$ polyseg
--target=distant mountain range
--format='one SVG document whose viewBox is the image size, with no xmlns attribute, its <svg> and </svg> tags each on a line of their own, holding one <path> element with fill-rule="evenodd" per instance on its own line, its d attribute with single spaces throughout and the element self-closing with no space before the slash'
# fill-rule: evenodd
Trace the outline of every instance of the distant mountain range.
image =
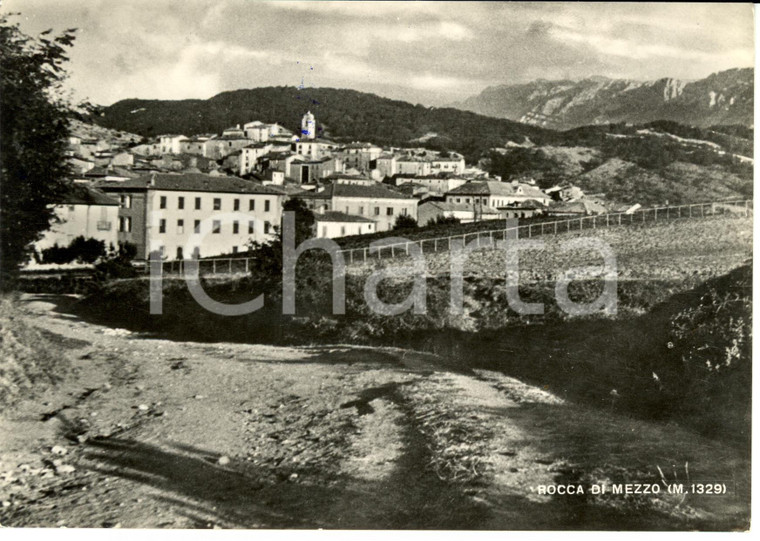
<svg viewBox="0 0 760 541">
<path fill-rule="evenodd" d="M 553 129 L 567 129 L 588 125 L 622 122 L 641 124 L 658 120 L 671 120 L 686 125 L 702 127 L 735 124 L 752 127 L 754 123 L 754 68 L 720 71 L 700 80 L 688 82 L 667 78 L 644 82 L 631 80 L 594 77 L 577 81 L 566 80 L 550 81 L 540 79 L 526 84 L 487 87 L 481 94 L 452 105 L 460 109 L 494 117 L 512 120 Z"/>
</svg>

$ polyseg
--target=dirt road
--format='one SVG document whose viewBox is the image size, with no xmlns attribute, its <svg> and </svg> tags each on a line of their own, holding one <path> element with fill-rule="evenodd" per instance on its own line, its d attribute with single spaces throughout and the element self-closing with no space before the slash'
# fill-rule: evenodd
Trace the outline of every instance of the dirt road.
<svg viewBox="0 0 760 541">
<path fill-rule="evenodd" d="M 706 441 L 675 426 L 657 425 L 565 403 L 553 395 L 495 372 L 455 369 L 442 358 L 411 351 L 343 346 L 298 348 L 165 341 L 86 323 L 65 313 L 65 298 L 26 295 L 24 316 L 60 346 L 60 356 L 69 358 L 74 369 L 64 383 L 4 412 L 0 419 L 0 525 L 33 526 L 160 528 L 419 528 L 423 529 L 742 528 L 747 522 L 748 485 L 742 480 L 748 462 L 715 442 Z M 659 482 L 674 482 L 686 465 L 690 478 L 709 477 L 731 483 L 731 493 L 722 498 L 667 495 L 611 495 L 614 482 Z M 541 495 L 539 486 L 556 483 L 587 487 L 582 495 Z M 611 491 L 597 496 L 587 490 L 593 483 Z"/>
</svg>

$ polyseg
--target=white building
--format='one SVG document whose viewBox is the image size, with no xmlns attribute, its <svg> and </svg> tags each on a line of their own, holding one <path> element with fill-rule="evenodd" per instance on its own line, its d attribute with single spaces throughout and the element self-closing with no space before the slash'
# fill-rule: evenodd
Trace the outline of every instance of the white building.
<svg viewBox="0 0 760 541">
<path fill-rule="evenodd" d="M 482 181 L 471 181 L 446 193 L 446 202 L 455 203 L 476 204 L 499 209 L 519 203 L 534 201 L 542 205 L 548 205 L 552 199 L 535 186 L 518 182 Z"/>
<path fill-rule="evenodd" d="M 158 136 L 159 146 L 159 154 L 181 154 L 181 141 L 189 139 L 183 135 L 168 134 Z"/>
<path fill-rule="evenodd" d="M 50 227 L 34 245 L 35 250 L 39 252 L 56 244 L 62 247 L 68 246 L 77 237 L 82 236 L 86 239 L 95 239 L 105 242 L 106 249 L 117 246 L 117 225 L 119 205 L 118 201 L 102 192 L 82 184 L 73 184 L 68 186 L 59 203 L 53 206 L 56 219 L 52 222 Z"/>
<path fill-rule="evenodd" d="M 318 238 L 334 238 L 355 235 L 371 234 L 375 232 L 375 222 L 367 217 L 346 214 L 342 212 L 331 211 L 327 211 L 322 213 L 315 213 L 314 217 L 315 221 L 315 236 Z"/>
<path fill-rule="evenodd" d="M 316 192 L 297 195 L 314 211 L 320 213 L 331 211 L 341 212 L 350 215 L 368 218 L 375 222 L 377 231 L 387 231 L 392 229 L 398 216 L 404 214 L 417 220 L 417 200 L 412 197 L 398 193 L 382 185 L 372 183 L 364 185 L 354 184 L 335 183 Z"/>
<path fill-rule="evenodd" d="M 260 158 L 272 150 L 272 145 L 261 142 L 251 144 L 241 149 L 239 168 L 241 177 L 253 171 L 256 167 Z"/>
<path fill-rule="evenodd" d="M 119 199 L 121 206 L 119 210 L 118 240 L 131 242 L 138 246 L 138 258 L 147 260 L 151 251 L 160 250 L 166 259 L 183 259 L 200 256 L 205 257 L 246 250 L 250 241 L 262 242 L 271 238 L 281 221 L 283 194 L 272 188 L 234 177 L 219 177 L 195 173 L 169 174 L 152 173 L 138 178 L 118 183 L 100 183 L 101 190 Z"/>
</svg>

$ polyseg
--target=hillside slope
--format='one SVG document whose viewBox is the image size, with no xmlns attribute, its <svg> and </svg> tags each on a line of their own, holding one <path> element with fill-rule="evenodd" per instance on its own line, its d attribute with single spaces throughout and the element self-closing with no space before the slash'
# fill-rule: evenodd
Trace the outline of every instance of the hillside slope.
<svg viewBox="0 0 760 541">
<path fill-rule="evenodd" d="M 644 123 L 656 120 L 672 120 L 683 124 L 706 127 L 717 124 L 734 124 L 754 126 L 753 68 L 744 68 L 715 73 L 703 79 L 691 82 L 668 78 L 651 81 L 638 81 L 597 77 L 577 81 L 563 80 L 555 81 L 539 80 L 526 84 L 489 87 L 480 94 L 454 105 L 462 109 L 500 118 L 504 118 L 557 129 L 566 129 L 584 125 L 617 122 Z"/>
<path fill-rule="evenodd" d="M 149 136 L 165 133 L 179 133 L 189 135 L 208 132 L 220 132 L 225 128 L 255 120 L 279 123 L 291 129 L 298 129 L 303 114 L 308 110 L 315 114 L 321 135 L 343 140 L 363 140 L 383 144 L 401 145 L 426 136 L 426 145 L 452 148 L 466 153 L 501 145 L 506 141 L 523 142 L 527 136 L 534 141 L 541 141 L 552 135 L 547 130 L 500 119 L 490 118 L 459 110 L 432 108 L 379 97 L 375 95 L 351 90 L 326 88 L 302 89 L 291 87 L 266 87 L 225 92 L 206 100 L 149 100 L 133 99 L 123 100 L 103 109 L 100 115 L 93 117 L 93 121 L 102 126 Z"/>
</svg>

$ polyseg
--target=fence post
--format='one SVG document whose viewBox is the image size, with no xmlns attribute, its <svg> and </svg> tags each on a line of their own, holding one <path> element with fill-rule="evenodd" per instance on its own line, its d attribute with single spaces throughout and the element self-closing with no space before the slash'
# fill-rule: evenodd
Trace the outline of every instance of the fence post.
<svg viewBox="0 0 760 541">
<path fill-rule="evenodd" d="M 558 223 L 556 220 L 554 223 L 554 235 L 557 235 Z"/>
<path fill-rule="evenodd" d="M 405 250 L 407 257 L 409 254 L 409 245 L 408 241 L 405 245 Z"/>
<path fill-rule="evenodd" d="M 583 220 L 582 216 L 579 220 L 579 230 L 582 231 L 583 225 Z"/>
<path fill-rule="evenodd" d="M 249 271 L 249 258 L 245 258 L 245 273 L 247 274 Z"/>
<path fill-rule="evenodd" d="M 216 259 L 214 259 L 212 260 L 213 264 L 213 268 L 212 273 L 215 274 L 216 274 Z"/>
<path fill-rule="evenodd" d="M 700 212 L 702 219 L 704 216 L 704 205 L 700 204 Z"/>
<path fill-rule="evenodd" d="M 529 224 L 528 234 L 528 238 L 531 238 L 532 236 L 532 224 Z"/>
<path fill-rule="evenodd" d="M 438 238 L 435 238 L 434 241 L 434 252 L 437 252 L 437 244 Z"/>
<path fill-rule="evenodd" d="M 618 225 L 622 225 L 622 214 L 620 213 L 618 213 Z"/>
<path fill-rule="evenodd" d="M 654 212 L 654 221 L 657 222 L 658 216 L 657 209 L 658 211 L 657 207 L 655 207 Z"/>
<path fill-rule="evenodd" d="M 391 250 L 391 258 L 395 258 L 395 245 L 392 245 L 390 246 Z"/>
<path fill-rule="evenodd" d="M 364 248 L 363 251 L 363 262 L 366 262 L 368 252 L 368 248 Z"/>
<path fill-rule="evenodd" d="M 593 216 L 592 219 L 593 229 L 596 229 L 596 216 Z"/>
</svg>

